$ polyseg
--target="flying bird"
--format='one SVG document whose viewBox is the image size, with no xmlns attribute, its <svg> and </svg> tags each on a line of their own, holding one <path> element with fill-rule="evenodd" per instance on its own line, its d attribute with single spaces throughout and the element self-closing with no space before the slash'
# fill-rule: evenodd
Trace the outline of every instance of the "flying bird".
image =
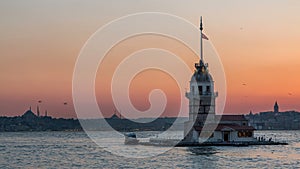
<svg viewBox="0 0 300 169">
<path fill-rule="evenodd" d="M 65 102 L 62 104 L 67 105 L 67 102 Z"/>
<path fill-rule="evenodd" d="M 42 103 L 42 100 L 38 100 L 38 103 Z"/>
</svg>

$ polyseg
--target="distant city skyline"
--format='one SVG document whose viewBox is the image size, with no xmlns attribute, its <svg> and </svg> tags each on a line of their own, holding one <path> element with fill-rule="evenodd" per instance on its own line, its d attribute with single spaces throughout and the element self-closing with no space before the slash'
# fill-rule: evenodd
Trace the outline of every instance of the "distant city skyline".
<svg viewBox="0 0 300 169">
<path fill-rule="evenodd" d="M 47 109 L 46 107 L 42 112 L 39 106 L 38 104 L 36 107 L 29 106 L 29 107 L 19 114 L 15 115 L 0 115 L 1 118 L 1 116 L 6 117 L 4 116 L 11 117 L 21 116 L 23 115 L 28 111 L 32 111 L 32 113 L 36 115 L 41 117 L 46 116 L 58 118 L 62 117 L 64 116 L 57 116 L 58 113 L 51 112 L 50 115 Z M 273 104 L 273 107 L 271 107 L 268 109 L 263 110 L 261 111 L 257 111 L 255 112 L 251 110 L 249 112 L 243 113 L 239 113 L 245 115 L 252 114 L 256 114 L 268 112 L 292 112 L 294 111 L 298 112 L 297 110 L 293 109 L 287 109 L 281 110 L 283 109 L 279 108 L 279 105 L 277 101 L 276 100 Z M 118 117 L 119 118 L 124 118 L 121 113 L 116 110 L 114 110 L 108 115 L 104 117 L 107 118 L 111 118 L 114 116 Z M 167 117 L 169 117 L 167 116 L 162 116 L 162 118 Z M 277 105 L 277 111 L 276 110 L 275 105 Z M 168 116 L 170 117 L 174 117 L 176 116 Z M 189 116 L 185 116 L 183 117 L 187 117 Z M 153 117 L 148 117 L 151 118 Z M 67 115 L 66 117 L 68 117 Z M 72 116 L 71 118 L 73 118 Z M 89 118 L 88 116 L 87 118 Z M 143 118 L 142 116 L 141 118 Z M 146 116 L 145 118 L 147 118 Z"/>
<path fill-rule="evenodd" d="M 291 110 L 299 111 L 300 87 L 300 79 L 298 73 L 300 69 L 299 49 L 300 35 L 299 31 L 300 23 L 299 0 L 274 0 L 243 2 L 235 0 L 223 1 L 194 1 L 190 2 L 158 1 L 145 2 L 133 1 L 95 1 L 88 3 L 81 1 L 57 1 L 47 0 L 43 1 L 31 0 L 22 2 L 0 1 L 1 20 L 0 43 L 0 84 L 0 116 L 11 116 L 22 115 L 31 105 L 34 109 L 38 104 L 42 115 L 46 110 L 54 117 L 76 117 L 72 100 L 72 77 L 75 63 L 80 50 L 88 38 L 100 27 L 112 20 L 131 13 L 150 11 L 170 13 L 186 19 L 197 26 L 199 21 L 199 16 L 203 16 L 205 23 L 204 32 L 215 47 L 222 61 L 226 75 L 227 89 L 227 99 L 224 114 L 247 114 L 250 110 L 254 113 L 271 110 L 276 100 L 280 106 L 280 111 Z M 171 49 L 181 57 L 187 57 L 191 67 L 199 60 L 188 51 L 176 42 L 156 36 L 150 37 L 138 37 L 130 39 L 114 48 L 107 56 L 111 58 L 110 65 L 107 66 L 108 73 L 98 72 L 96 82 L 96 94 L 107 116 L 114 114 L 114 108 L 108 99 L 104 100 L 107 89 L 101 87 L 112 70 L 114 64 L 124 55 L 129 54 L 135 50 L 155 46 Z M 143 75 L 137 76 L 131 88 L 132 102 L 139 109 L 144 110 L 149 107 L 148 98 L 148 93 L 153 86 L 166 90 L 169 104 L 164 115 L 169 116 L 178 109 L 178 94 L 176 86 L 170 77 L 153 71 L 148 71 Z M 146 84 L 144 81 L 154 76 L 158 79 L 164 79 L 164 83 L 157 80 Z"/>
</svg>

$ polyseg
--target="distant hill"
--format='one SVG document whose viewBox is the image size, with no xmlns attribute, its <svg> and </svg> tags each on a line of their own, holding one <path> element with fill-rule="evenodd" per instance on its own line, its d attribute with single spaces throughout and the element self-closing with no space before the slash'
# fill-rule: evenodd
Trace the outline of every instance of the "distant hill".
<svg viewBox="0 0 300 169">
<path fill-rule="evenodd" d="M 113 129 L 121 132 L 140 131 L 163 131 L 169 129 L 169 127 L 173 125 L 174 121 L 177 119 L 179 120 L 179 124 L 174 125 L 172 129 L 179 130 L 183 130 L 183 123 L 188 119 L 182 117 L 178 118 L 173 117 L 157 118 L 149 118 L 139 119 L 139 121 L 152 121 L 148 123 L 138 123 L 128 119 L 121 118 L 114 114 L 112 117 L 103 119 L 89 119 L 81 120 L 75 119 L 53 118 L 50 116 L 39 116 L 34 113 L 30 108 L 22 116 L 8 117 L 0 117 L 0 132 L 34 131 L 83 131 L 82 127 L 80 123 L 84 124 L 85 130 L 102 131 L 108 131 Z M 277 103 L 276 103 L 274 107 L 274 111 L 261 112 L 257 114 L 252 114 L 252 112 L 244 116 L 248 119 L 251 126 L 258 130 L 300 130 L 300 112 L 294 111 L 290 111 L 280 112 Z"/>
<path fill-rule="evenodd" d="M 144 131 L 148 130 L 155 131 L 163 131 L 168 129 L 174 122 L 177 118 L 171 118 L 145 119 L 140 119 L 138 120 L 143 121 L 147 120 L 152 122 L 146 123 L 137 123 L 128 119 L 122 119 L 115 115 L 110 118 L 100 119 L 88 119 L 84 120 L 72 119 L 57 118 L 53 118 L 49 116 L 39 116 L 34 113 L 30 108 L 22 116 L 10 117 L 0 117 L 0 132 L 6 132 L 29 131 L 83 131 L 80 122 L 84 125 L 85 129 L 88 130 L 107 131 L 113 129 L 121 132 L 124 131 Z M 178 125 L 174 127 L 178 129 L 183 129 L 183 125 Z M 183 124 L 186 118 L 180 118 Z"/>
<path fill-rule="evenodd" d="M 27 110 L 22 116 L 10 117 L 0 117 L 0 131 L 2 132 L 7 131 L 11 132 L 16 131 L 55 131 L 78 130 L 82 130 L 78 120 L 74 119 L 53 118 L 49 116 L 38 116 L 34 114 L 31 110 Z"/>
<path fill-rule="evenodd" d="M 246 115 L 246 117 L 249 121 L 250 125 L 259 130 L 300 130 L 300 112 L 293 111 L 277 112 L 270 111 L 268 112 L 260 112 L 259 114 L 255 114 L 249 113 L 251 114 Z"/>
</svg>

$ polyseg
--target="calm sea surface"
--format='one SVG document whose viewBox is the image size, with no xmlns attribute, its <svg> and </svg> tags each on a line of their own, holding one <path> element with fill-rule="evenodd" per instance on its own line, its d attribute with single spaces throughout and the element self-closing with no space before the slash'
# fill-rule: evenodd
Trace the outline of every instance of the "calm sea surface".
<svg viewBox="0 0 300 169">
<path fill-rule="evenodd" d="M 286 141 L 290 144 L 286 146 L 260 146 L 238 147 L 215 147 L 173 148 L 162 154 L 151 157 L 147 157 L 147 153 L 156 149 L 149 146 L 144 146 L 143 149 L 146 158 L 128 158 L 117 156 L 113 153 L 107 151 L 93 142 L 84 132 L 14 132 L 0 133 L 0 168 L 300 168 L 300 131 L 256 131 L 256 136 L 260 136 L 271 137 L 277 141 Z M 131 155 L 141 150 L 139 146 L 133 146 L 123 145 L 123 140 L 117 143 L 112 143 L 111 151 L 122 149 L 134 150 Z M 99 135 L 109 141 L 110 137 L 109 133 L 103 132 Z M 148 133 L 138 133 L 138 136 L 146 135 Z"/>
</svg>

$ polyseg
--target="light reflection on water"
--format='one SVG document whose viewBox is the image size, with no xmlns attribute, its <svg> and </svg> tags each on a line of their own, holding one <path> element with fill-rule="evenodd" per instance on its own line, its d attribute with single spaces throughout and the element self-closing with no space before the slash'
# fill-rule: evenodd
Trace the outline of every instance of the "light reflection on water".
<svg viewBox="0 0 300 169">
<path fill-rule="evenodd" d="M 285 146 L 260 146 L 238 147 L 206 147 L 174 148 L 158 156 L 149 158 L 133 159 L 115 156 L 114 154 L 106 151 L 98 146 L 88 138 L 84 132 L 27 132 L 5 133 L 0 133 L 0 168 L 81 168 L 135 168 L 137 167 L 144 168 L 222 168 L 291 168 L 300 167 L 300 131 L 257 131 L 255 136 L 260 136 L 271 137 L 277 140 L 285 140 L 290 144 Z M 137 146 L 129 146 L 117 143 L 113 148 L 117 150 L 119 146 L 125 146 L 134 153 L 139 150 Z M 148 151 L 155 149 L 149 145 L 143 148 L 146 157 Z M 109 137 L 109 133 L 102 132 L 102 138 Z M 149 133 L 142 133 L 137 133 L 138 137 L 149 135 Z M 156 134 L 153 131 L 150 135 Z M 174 135 L 182 134 L 179 132 Z"/>
</svg>

